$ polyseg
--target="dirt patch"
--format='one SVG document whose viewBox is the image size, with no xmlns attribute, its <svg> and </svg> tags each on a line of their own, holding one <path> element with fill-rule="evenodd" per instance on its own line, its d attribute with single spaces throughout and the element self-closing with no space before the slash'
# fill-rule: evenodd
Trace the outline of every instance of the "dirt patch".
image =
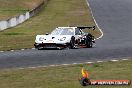
<svg viewBox="0 0 132 88">
<path fill-rule="evenodd" d="M 0 0 L 0 20 L 5 20 L 18 15 L 24 13 L 25 11 L 34 9 L 36 7 L 41 3 L 42 3 L 43 0 L 11 0 L 13 1 L 7 0 Z"/>
<path fill-rule="evenodd" d="M 67 15 L 78 16 L 80 16 L 86 14 L 86 12 L 84 11 L 71 11 L 67 13 Z"/>
<path fill-rule="evenodd" d="M 43 0 L 31 0 L 33 1 L 28 2 L 30 1 L 26 1 L 23 3 L 26 7 L 27 5 L 27 8 L 31 10 L 32 9 L 36 7 L 41 3 L 42 3 Z"/>
</svg>

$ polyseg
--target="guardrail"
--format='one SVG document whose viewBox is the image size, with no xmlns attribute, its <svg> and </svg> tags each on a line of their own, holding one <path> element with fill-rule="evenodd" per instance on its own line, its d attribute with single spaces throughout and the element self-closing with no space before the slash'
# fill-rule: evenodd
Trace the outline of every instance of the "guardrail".
<svg viewBox="0 0 132 88">
<path fill-rule="evenodd" d="M 42 1 L 37 7 L 36 7 L 30 11 L 25 12 L 25 13 L 14 17 L 7 20 L 0 21 L 0 31 L 2 31 L 9 28 L 14 27 L 22 23 L 30 18 L 35 15 L 39 12 L 40 12 L 40 11 L 47 2 L 47 0 Z"/>
</svg>

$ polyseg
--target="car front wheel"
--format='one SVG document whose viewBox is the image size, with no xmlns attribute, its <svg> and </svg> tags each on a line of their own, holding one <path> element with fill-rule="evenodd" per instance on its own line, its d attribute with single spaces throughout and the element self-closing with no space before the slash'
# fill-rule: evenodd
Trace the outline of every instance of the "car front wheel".
<svg viewBox="0 0 132 88">
<path fill-rule="evenodd" d="M 72 35 L 69 46 L 70 49 L 74 49 L 75 47 L 75 37 L 73 36 Z"/>
</svg>

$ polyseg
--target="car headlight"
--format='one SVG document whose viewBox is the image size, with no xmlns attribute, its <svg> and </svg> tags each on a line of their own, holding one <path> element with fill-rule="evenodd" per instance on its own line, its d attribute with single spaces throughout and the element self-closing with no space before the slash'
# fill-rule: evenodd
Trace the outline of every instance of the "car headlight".
<svg viewBox="0 0 132 88">
<path fill-rule="evenodd" d="M 60 41 L 64 41 L 66 38 L 67 37 L 64 37 L 60 38 Z"/>
</svg>

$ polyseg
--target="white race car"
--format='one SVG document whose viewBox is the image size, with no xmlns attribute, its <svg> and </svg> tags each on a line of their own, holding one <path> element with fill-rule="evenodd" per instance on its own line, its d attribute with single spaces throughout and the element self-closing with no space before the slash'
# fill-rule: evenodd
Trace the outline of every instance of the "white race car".
<svg viewBox="0 0 132 88">
<path fill-rule="evenodd" d="M 50 48 L 56 48 L 60 49 L 67 48 L 72 48 L 70 49 L 76 48 L 80 46 L 84 46 L 90 48 L 93 46 L 94 40 L 94 36 L 89 33 L 85 33 L 81 30 L 86 29 L 90 29 L 95 30 L 95 26 L 90 27 L 86 27 L 82 26 L 84 27 L 58 27 L 53 30 L 50 34 L 42 35 L 38 35 L 36 36 L 35 45 L 34 43 L 35 48 L 39 49 Z"/>
</svg>

